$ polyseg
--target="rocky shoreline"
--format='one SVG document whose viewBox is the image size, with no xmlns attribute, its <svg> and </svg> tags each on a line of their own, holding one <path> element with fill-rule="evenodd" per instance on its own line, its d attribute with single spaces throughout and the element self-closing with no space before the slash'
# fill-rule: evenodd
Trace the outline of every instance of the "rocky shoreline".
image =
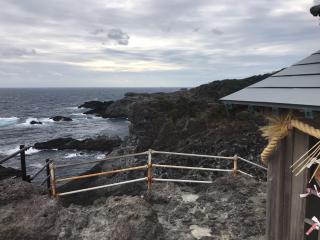
<svg viewBox="0 0 320 240">
<path fill-rule="evenodd" d="M 89 194 L 77 194 L 55 200 L 51 200 L 32 185 L 14 179 L 0 180 L 0 189 L 3 194 L 0 199 L 0 239 L 115 239 L 119 240 L 144 239 L 264 239 L 265 225 L 266 172 L 242 162 L 238 166 L 256 177 L 252 179 L 241 175 L 234 177 L 229 174 L 197 172 L 199 171 L 158 170 L 153 173 L 158 177 L 183 179 L 212 180 L 213 184 L 207 185 L 160 183 L 154 184 L 151 193 L 147 193 L 145 183 L 139 183 L 90 192 Z M 144 151 L 148 149 L 230 156 L 237 154 L 251 161 L 259 163 L 259 154 L 266 142 L 260 135 L 258 128 L 266 122 L 259 114 L 249 112 L 245 109 L 235 109 L 227 113 L 224 106 L 218 101 L 219 98 L 270 76 L 266 74 L 241 80 L 230 80 L 218 81 L 188 90 L 166 93 L 145 94 L 127 93 L 123 99 L 107 102 L 89 101 L 78 107 L 89 109 L 85 114 L 93 114 L 106 118 L 127 118 L 131 123 L 129 136 L 122 142 L 115 138 L 90 140 L 59 139 L 37 144 L 36 148 L 81 149 L 112 151 L 111 156 Z M 95 186 L 145 176 L 144 172 L 130 172 L 121 174 L 72 182 L 60 187 L 59 191 Z M 156 156 L 156 163 L 218 168 L 230 168 L 233 162 L 189 158 Z M 135 166 L 147 163 L 145 157 L 138 157 L 98 164 L 88 172 L 116 169 L 126 166 Z"/>
</svg>

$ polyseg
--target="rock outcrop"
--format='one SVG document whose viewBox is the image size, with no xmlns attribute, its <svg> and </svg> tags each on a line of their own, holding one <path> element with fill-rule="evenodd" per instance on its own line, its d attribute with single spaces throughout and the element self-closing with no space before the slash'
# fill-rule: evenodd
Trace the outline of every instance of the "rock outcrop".
<svg viewBox="0 0 320 240">
<path fill-rule="evenodd" d="M 40 125 L 44 124 L 40 121 L 37 121 L 34 120 L 30 121 L 30 124 L 33 125 Z"/>
<path fill-rule="evenodd" d="M 83 113 L 86 114 L 95 114 L 95 115 L 104 117 L 105 113 L 105 109 L 109 107 L 114 101 L 101 102 L 99 101 L 89 101 L 77 107 L 80 108 L 85 108 L 92 109 L 85 112 Z"/>
<path fill-rule="evenodd" d="M 82 140 L 78 140 L 71 138 L 61 138 L 50 140 L 46 142 L 42 142 L 36 143 L 34 144 L 34 148 L 39 149 L 56 149 L 60 150 L 69 149 L 81 150 L 98 151 L 107 151 L 109 152 L 113 150 L 113 148 L 120 146 L 122 142 L 121 138 L 117 136 L 112 137 L 104 136 L 98 136 L 97 138 L 93 139 L 89 138 Z"/>
<path fill-rule="evenodd" d="M 131 240 L 132 239 L 161 240 L 232 239 L 236 240 L 245 239 L 251 240 L 262 239 L 265 229 L 265 184 L 242 176 L 234 177 L 227 177 L 216 178 L 211 185 L 197 185 L 153 184 L 152 193 L 142 195 L 138 192 L 129 195 L 102 197 L 98 199 L 91 205 L 77 205 L 73 204 L 66 206 L 60 204 L 61 199 L 51 199 L 29 183 L 18 180 L 8 180 L 0 181 L 0 239 L 37 239 L 41 240 L 87 239 Z M 121 186 L 121 191 L 126 192 L 127 186 Z M 146 183 L 141 183 L 144 188 Z"/>
<path fill-rule="evenodd" d="M 13 168 L 7 167 L 7 168 L 0 165 L 0 180 L 7 179 L 5 178 L 18 177 L 22 175 L 21 171 Z"/>
<path fill-rule="evenodd" d="M 61 121 L 67 121 L 68 122 L 73 120 L 69 117 L 61 116 L 56 116 L 48 118 L 56 122 Z"/>
<path fill-rule="evenodd" d="M 265 140 L 261 136 L 259 130 L 259 126 L 265 124 L 263 117 L 256 113 L 249 112 L 244 108 L 235 109 L 227 114 L 225 107 L 219 100 L 222 97 L 270 76 L 270 74 L 265 74 L 239 80 L 234 79 L 230 80 L 216 81 L 188 90 L 179 91 L 171 93 L 155 93 L 151 94 L 145 93 L 127 93 L 124 98 L 114 102 L 107 106 L 103 112 L 103 117 L 127 117 L 131 124 L 129 129 L 130 135 L 125 144 L 134 146 L 137 152 L 144 151 L 150 148 L 160 150 L 230 156 L 238 154 L 252 161 L 258 162 L 260 152 L 266 144 Z M 256 171 L 258 170 L 246 165 L 251 170 Z M 262 174 L 264 178 L 266 175 L 258 171 L 258 175 Z M 178 157 L 173 159 L 178 162 Z M 202 165 L 200 161 L 197 165 Z"/>
</svg>

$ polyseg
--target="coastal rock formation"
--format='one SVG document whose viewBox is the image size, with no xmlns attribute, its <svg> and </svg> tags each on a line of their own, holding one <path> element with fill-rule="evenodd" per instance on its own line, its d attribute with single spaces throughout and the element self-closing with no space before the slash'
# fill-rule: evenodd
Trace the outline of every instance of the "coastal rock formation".
<svg viewBox="0 0 320 240">
<path fill-rule="evenodd" d="M 60 116 L 56 116 L 48 118 L 56 122 L 59 121 L 71 121 L 73 120 L 69 117 Z"/>
<path fill-rule="evenodd" d="M 30 124 L 33 125 L 39 125 L 44 124 L 40 121 L 37 121 L 34 120 L 30 121 Z"/>
<path fill-rule="evenodd" d="M 260 152 L 266 144 L 259 131 L 259 126 L 265 124 L 263 117 L 256 113 L 249 112 L 246 108 L 240 108 L 227 112 L 224 106 L 217 100 L 224 96 L 270 76 L 269 74 L 255 76 L 240 80 L 231 79 L 231 80 L 216 81 L 185 91 L 179 91 L 171 93 L 155 93 L 151 94 L 145 93 L 127 93 L 124 98 L 114 102 L 104 109 L 103 117 L 127 117 L 131 124 L 129 129 L 130 135 L 127 139 L 125 145 L 130 145 L 134 146 L 136 152 L 144 151 L 150 148 L 158 150 L 195 153 L 217 155 L 232 156 L 237 154 L 252 161 L 258 162 Z M 251 166 L 244 166 L 247 168 L 262 177 L 267 177 L 264 173 Z M 173 156 L 170 161 L 180 162 L 179 158 Z M 223 167 L 228 167 L 229 162 L 216 165 Z M 202 164 L 208 164 L 202 161 L 193 164 L 198 166 Z"/>
<path fill-rule="evenodd" d="M 115 240 L 144 239 L 192 240 L 199 239 L 244 239 L 253 240 L 265 238 L 266 190 L 266 172 L 239 161 L 240 170 L 253 174 L 257 178 L 249 178 L 240 174 L 234 177 L 231 173 L 200 172 L 196 170 L 156 169 L 153 175 L 159 178 L 167 178 L 205 180 L 211 180 L 212 184 L 194 184 L 152 183 L 152 191 L 148 193 L 144 182 L 130 184 L 62 197 L 57 200 L 50 200 L 26 183 L 9 180 L 0 181 L 0 239 L 106 239 Z M 105 117 L 127 117 L 131 123 L 129 136 L 122 145 L 120 140 L 113 141 L 97 139 L 76 140 L 71 138 L 63 138 L 35 144 L 35 148 L 46 149 L 68 149 L 114 151 L 109 155 L 120 155 L 149 149 L 230 156 L 237 154 L 257 163 L 259 154 L 265 143 L 258 130 L 259 126 L 264 124 L 264 120 L 259 114 L 250 112 L 244 108 L 235 109 L 227 113 L 223 105 L 219 103 L 218 98 L 265 78 L 269 75 L 263 75 L 241 80 L 229 80 L 215 82 L 191 89 L 169 93 L 160 93 L 148 94 L 128 93 L 123 99 L 109 103 L 88 102 L 83 105 L 91 108 L 90 113 Z M 57 189 L 61 192 L 145 177 L 145 172 L 139 171 L 129 172 L 68 182 Z M 159 164 L 166 164 L 218 168 L 232 168 L 232 161 L 157 155 L 152 159 Z M 88 173 L 117 169 L 127 166 L 140 166 L 146 163 L 146 156 L 102 162 L 93 167 Z M 113 149 L 121 144 L 121 148 Z"/>
<path fill-rule="evenodd" d="M 0 180 L 12 177 L 16 177 L 21 176 L 21 171 L 13 168 L 8 167 L 6 168 L 0 165 Z"/>
<path fill-rule="evenodd" d="M 39 149 L 56 149 L 60 150 L 69 149 L 81 150 L 98 151 L 107 151 L 109 152 L 113 150 L 113 148 L 120 146 L 122 142 L 121 138 L 117 136 L 112 137 L 106 136 L 98 136 L 97 138 L 93 139 L 89 138 L 82 140 L 78 140 L 71 138 L 59 138 L 47 141 L 48 142 L 42 142 L 36 143 L 34 144 L 34 148 Z"/>
<path fill-rule="evenodd" d="M 86 114 L 94 114 L 98 116 L 104 116 L 105 109 L 111 105 L 111 104 L 115 102 L 113 101 L 102 102 L 98 101 L 89 101 L 77 107 L 80 108 L 85 108 L 92 109 L 85 112 L 83 113 Z"/>
<path fill-rule="evenodd" d="M 211 239 L 231 239 L 238 240 L 246 239 L 250 240 L 263 239 L 265 228 L 265 184 L 242 176 L 234 177 L 227 176 L 218 178 L 210 185 L 158 184 L 154 184 L 150 194 L 146 194 L 145 184 L 140 183 L 145 187 L 143 192 L 134 192 L 130 195 L 125 195 L 128 186 L 119 187 L 120 196 L 99 197 L 90 205 L 77 205 L 73 204 L 66 206 L 60 203 L 63 197 L 58 200 L 50 198 L 30 184 L 19 180 L 8 180 L 0 181 L 0 189 L 1 193 L 0 200 L 0 239 L 57 239 L 61 240 L 68 239 L 89 239 L 96 240 L 100 239 L 121 240 L 140 239 L 151 240 L 155 239 L 182 240 Z M 78 195 L 85 200 L 85 194 Z M 102 192 L 106 190 L 98 190 Z"/>
</svg>

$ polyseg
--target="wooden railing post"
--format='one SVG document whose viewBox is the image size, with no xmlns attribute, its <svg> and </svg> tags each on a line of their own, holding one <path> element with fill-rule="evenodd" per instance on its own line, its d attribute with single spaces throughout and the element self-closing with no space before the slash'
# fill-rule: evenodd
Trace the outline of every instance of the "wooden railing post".
<svg viewBox="0 0 320 240">
<path fill-rule="evenodd" d="M 54 197 L 56 197 L 57 192 L 56 191 L 56 183 L 55 170 L 55 166 L 53 162 L 49 164 L 50 168 L 50 179 L 51 191 L 51 195 Z"/>
<path fill-rule="evenodd" d="M 50 184 L 51 186 L 50 181 L 50 168 L 49 164 L 50 160 L 48 159 L 45 160 L 46 166 L 46 177 L 47 181 L 46 179 L 47 185 L 47 189 L 50 195 Z"/>
<path fill-rule="evenodd" d="M 234 165 L 233 170 L 233 175 L 236 176 L 238 172 L 238 156 L 236 155 L 234 155 L 233 160 Z"/>
<path fill-rule="evenodd" d="M 147 179 L 148 187 L 148 191 L 149 193 L 151 191 L 152 179 L 153 178 L 152 174 L 153 176 L 152 171 L 152 151 L 150 148 L 148 152 L 148 157 L 147 172 Z"/>
<path fill-rule="evenodd" d="M 22 179 L 23 181 L 27 181 L 26 165 L 25 158 L 25 151 L 21 151 L 20 153 L 21 165 Z M 20 150 L 25 148 L 25 146 L 24 145 L 20 145 Z"/>
</svg>

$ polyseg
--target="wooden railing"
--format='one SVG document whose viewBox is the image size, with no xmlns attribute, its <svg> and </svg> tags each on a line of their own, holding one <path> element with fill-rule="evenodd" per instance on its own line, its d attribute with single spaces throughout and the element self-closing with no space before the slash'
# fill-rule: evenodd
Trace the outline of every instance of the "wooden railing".
<svg viewBox="0 0 320 240">
<path fill-rule="evenodd" d="M 268 170 L 266 168 L 260 165 L 243 158 L 237 156 L 237 155 L 230 157 L 207 155 L 184 153 L 157 151 L 151 149 L 144 152 L 119 156 L 109 157 L 102 160 L 90 161 L 89 162 L 59 165 L 57 165 L 53 162 L 49 163 L 50 169 L 50 174 L 51 192 L 53 197 L 63 196 L 100 189 L 116 186 L 132 183 L 141 182 L 145 181 L 147 184 L 148 191 L 151 191 L 152 183 L 157 181 L 162 182 L 194 183 L 204 183 L 208 184 L 213 182 L 211 181 L 206 181 L 182 179 L 169 179 L 155 178 L 152 171 L 156 168 L 167 168 L 176 169 L 193 170 L 217 172 L 230 172 L 235 176 L 239 173 L 250 177 L 254 177 L 252 175 L 243 171 L 238 168 L 238 160 L 243 161 L 264 170 Z M 56 178 L 56 173 L 57 169 L 87 164 L 99 163 L 112 160 L 129 157 L 141 156 L 143 155 L 147 155 L 147 164 L 145 165 L 126 168 L 100 172 L 76 176 L 72 176 L 61 178 Z M 57 184 L 67 181 L 83 179 L 120 173 L 123 172 L 136 171 L 139 170 L 146 170 L 146 177 L 114 183 L 94 187 L 86 188 L 65 192 L 57 192 Z M 152 159 L 152 154 L 159 154 L 180 156 L 193 157 L 197 157 L 213 159 L 229 160 L 229 161 L 233 162 L 233 168 L 231 169 L 207 168 L 203 167 L 181 166 L 157 164 L 153 164 Z"/>
</svg>

